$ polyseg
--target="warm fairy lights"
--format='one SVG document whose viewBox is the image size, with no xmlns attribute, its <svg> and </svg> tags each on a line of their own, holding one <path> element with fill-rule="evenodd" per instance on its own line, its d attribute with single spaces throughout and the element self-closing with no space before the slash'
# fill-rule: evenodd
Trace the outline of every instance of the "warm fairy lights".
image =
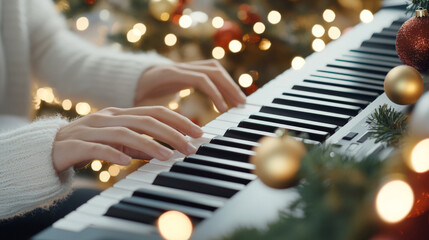
<svg viewBox="0 0 429 240">
<path fill-rule="evenodd" d="M 173 110 L 177 110 L 179 106 L 179 104 L 175 101 L 171 101 L 168 105 L 169 109 Z"/>
<path fill-rule="evenodd" d="M 67 99 L 66 99 L 62 101 L 62 105 L 63 109 L 67 111 L 71 109 L 72 108 L 72 104 L 71 100 Z"/>
<path fill-rule="evenodd" d="M 364 23 L 369 23 L 373 21 L 374 17 L 372 12 L 366 9 L 365 9 L 361 11 L 360 16 L 360 20 Z"/>
<path fill-rule="evenodd" d="M 334 11 L 330 9 L 326 9 L 323 13 L 323 18 L 326 22 L 330 23 L 334 21 L 336 17 L 336 15 Z"/>
<path fill-rule="evenodd" d="M 108 171 L 104 171 L 100 172 L 99 176 L 99 180 L 102 182 L 107 182 L 109 181 L 111 176 L 110 175 Z"/>
<path fill-rule="evenodd" d="M 295 70 L 299 70 L 304 67 L 305 63 L 305 59 L 299 56 L 295 57 L 292 61 L 292 68 Z"/>
<path fill-rule="evenodd" d="M 242 47 L 242 43 L 240 41 L 236 40 L 232 40 L 229 44 L 229 50 L 234 53 L 237 53 L 241 51 Z"/>
<path fill-rule="evenodd" d="M 174 46 L 177 42 L 177 38 L 175 34 L 171 33 L 170 33 L 166 35 L 164 39 L 165 44 L 168 46 Z"/>
<path fill-rule="evenodd" d="M 429 138 L 426 138 L 418 143 L 413 149 L 411 153 L 411 166 L 414 171 L 418 173 L 423 173 L 428 171 L 429 169 Z"/>
<path fill-rule="evenodd" d="M 140 31 L 136 29 L 132 28 L 134 29 L 129 30 L 127 33 L 127 40 L 132 43 L 136 43 L 137 42 L 140 40 L 142 35 Z"/>
<path fill-rule="evenodd" d="M 116 165 L 111 165 L 110 167 L 109 165 L 108 172 L 112 177 L 115 177 L 119 175 L 120 171 L 120 167 Z"/>
<path fill-rule="evenodd" d="M 193 228 L 192 223 L 188 216 L 181 212 L 177 211 L 167 211 L 161 215 L 158 219 L 157 223 L 158 229 L 161 235 L 164 239 L 171 240 L 186 240 L 190 238 L 192 234 Z"/>
<path fill-rule="evenodd" d="M 139 35 L 141 36 L 145 34 L 147 30 L 146 24 L 145 26 L 143 23 L 136 23 L 133 27 L 133 29 L 137 30 L 138 32 L 139 30 Z"/>
<path fill-rule="evenodd" d="M 313 50 L 317 52 L 322 52 L 320 51 L 324 50 L 325 46 L 326 46 L 324 41 L 321 39 L 315 39 L 312 44 L 312 46 Z"/>
<path fill-rule="evenodd" d="M 102 165 L 101 161 L 97 160 L 93 160 L 91 164 L 91 169 L 94 171 L 100 171 L 102 167 Z"/>
<path fill-rule="evenodd" d="M 191 17 L 188 15 L 182 15 L 179 20 L 179 26 L 185 29 L 191 27 L 193 22 Z"/>
<path fill-rule="evenodd" d="M 253 82 L 253 79 L 251 75 L 246 73 L 242 74 L 241 74 L 238 81 L 240 86 L 244 88 L 247 88 L 251 86 Z"/>
<path fill-rule="evenodd" d="M 221 47 L 216 47 L 214 48 L 213 48 L 212 52 L 212 56 L 216 59 L 220 60 L 220 59 L 224 58 L 225 54 L 225 50 Z"/>
<path fill-rule="evenodd" d="M 76 29 L 80 31 L 85 31 L 89 26 L 89 21 L 87 17 L 81 17 L 77 19 L 76 24 Z"/>
<path fill-rule="evenodd" d="M 49 87 L 43 87 L 45 88 L 40 88 L 36 91 L 36 95 L 39 99 L 44 101 L 48 103 L 53 103 L 55 98 L 54 94 L 53 93 L 53 89 Z"/>
<path fill-rule="evenodd" d="M 190 95 L 191 93 L 191 89 L 184 89 L 179 92 L 179 96 L 182 98 L 184 98 Z"/>
<path fill-rule="evenodd" d="M 84 116 L 85 115 L 89 114 L 91 112 L 91 108 L 89 104 L 85 102 L 81 102 L 77 103 L 75 108 L 77 113 L 80 115 Z"/>
<path fill-rule="evenodd" d="M 331 27 L 330 27 L 328 31 L 328 35 L 332 40 L 336 40 L 336 39 L 340 38 L 341 34 L 341 30 L 337 27 L 333 26 Z"/>
<path fill-rule="evenodd" d="M 258 34 L 260 34 L 264 33 L 265 29 L 266 29 L 265 25 L 261 22 L 256 22 L 253 27 L 254 32 Z"/>
<path fill-rule="evenodd" d="M 410 186 L 405 182 L 401 180 L 394 180 L 385 184 L 380 190 L 377 195 L 376 200 L 376 210 L 381 219 L 386 222 L 391 223 L 395 223 L 400 221 L 407 216 L 411 209 L 414 203 L 414 195 L 412 190 Z"/>
<path fill-rule="evenodd" d="M 212 26 L 217 29 L 221 28 L 222 26 L 223 28 L 224 23 L 224 19 L 222 17 L 216 16 L 218 17 L 214 17 L 212 20 Z"/>
<path fill-rule="evenodd" d="M 268 17 L 268 21 L 272 24 L 278 24 L 281 20 L 281 16 L 280 12 L 273 10 L 269 12 Z"/>
<path fill-rule="evenodd" d="M 312 29 L 312 32 L 313 36 L 318 37 L 322 37 L 325 33 L 325 29 L 322 25 L 318 24 L 315 24 Z"/>
<path fill-rule="evenodd" d="M 270 49 L 271 45 L 271 41 L 265 38 L 264 38 L 260 41 L 259 45 L 259 49 L 262 50 L 264 50 L 265 51 Z"/>
</svg>

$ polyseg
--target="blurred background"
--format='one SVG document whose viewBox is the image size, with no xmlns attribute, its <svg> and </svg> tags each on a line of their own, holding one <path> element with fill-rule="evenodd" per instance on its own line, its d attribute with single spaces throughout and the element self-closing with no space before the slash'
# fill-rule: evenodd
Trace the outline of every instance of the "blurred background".
<svg viewBox="0 0 429 240">
<path fill-rule="evenodd" d="M 54 0 L 57 8 L 67 19 L 70 29 L 80 36 L 96 45 L 110 48 L 116 51 L 155 51 L 175 61 L 180 62 L 214 58 L 219 60 L 248 96 L 288 68 L 298 71 L 305 65 L 305 57 L 314 52 L 323 51 L 327 43 L 338 39 L 355 25 L 361 22 L 367 24 L 373 20 L 373 15 L 381 7 L 381 0 L 211 0 Z M 218 115 L 217 109 L 205 95 L 193 89 L 185 89 L 164 101 L 166 106 L 186 116 L 199 125 L 204 125 Z M 97 111 L 89 102 L 75 102 L 69 99 L 58 99 L 53 89 L 48 86 L 37 86 L 34 93 L 34 105 L 37 116 L 55 114 L 59 113 L 71 119 Z M 78 171 L 75 186 L 90 186 L 102 189 L 107 188 L 145 163 L 145 160 L 134 160 L 130 166 L 124 167 L 95 160 L 85 168 Z"/>
</svg>

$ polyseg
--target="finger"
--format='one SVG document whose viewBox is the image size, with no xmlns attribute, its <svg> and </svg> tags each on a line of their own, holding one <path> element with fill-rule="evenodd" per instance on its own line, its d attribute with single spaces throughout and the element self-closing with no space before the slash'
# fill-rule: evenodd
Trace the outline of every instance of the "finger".
<svg viewBox="0 0 429 240">
<path fill-rule="evenodd" d="M 98 159 L 121 165 L 125 165 L 130 164 L 131 158 L 125 154 L 107 145 L 102 144 L 98 143 L 88 142 L 77 140 L 66 140 L 64 141 L 58 141 L 54 143 L 53 159 L 54 167 L 58 172 L 62 172 L 70 167 L 78 164 L 82 162 L 89 161 L 94 159 Z"/>
<path fill-rule="evenodd" d="M 152 117 L 178 130 L 183 133 L 195 138 L 201 137 L 203 133 L 202 129 L 197 125 L 187 118 L 182 115 L 164 107 L 156 106 L 154 107 L 144 107 L 130 108 L 124 109 L 117 115 L 129 115 L 148 116 Z"/>
<path fill-rule="evenodd" d="M 121 120 L 123 121 L 110 121 L 105 124 L 105 127 L 99 128 L 86 128 L 86 130 L 77 135 L 76 138 L 84 141 L 101 143 L 111 145 L 123 145 L 128 147 L 145 153 L 160 160 L 168 160 L 173 153 L 171 150 L 163 146 L 152 139 L 147 138 L 128 128 L 127 127 L 127 121 Z M 119 125 L 125 127 L 116 127 Z"/>
<path fill-rule="evenodd" d="M 226 99 L 230 103 L 234 104 L 235 106 L 239 104 L 244 104 L 246 98 L 244 94 L 239 87 L 230 76 L 223 67 L 219 63 L 218 65 L 213 61 L 208 61 L 208 64 L 195 64 L 191 63 L 187 64 L 179 64 L 179 67 L 186 70 L 200 72 L 206 74 L 215 84 Z"/>
<path fill-rule="evenodd" d="M 195 87 L 199 89 L 209 96 L 217 108 L 222 112 L 226 112 L 228 108 L 222 95 L 217 87 L 210 79 L 206 74 L 199 72 L 192 71 L 184 69 L 177 68 L 177 77 L 187 81 L 190 86 Z"/>
<path fill-rule="evenodd" d="M 174 148 L 187 155 L 195 153 L 196 149 L 188 140 L 185 136 L 173 128 L 151 117 L 147 116 L 121 115 L 113 118 L 108 122 L 103 123 L 103 128 L 96 128 L 81 134 L 81 137 L 89 141 L 97 141 L 93 135 L 100 131 L 99 129 L 105 130 L 111 127 L 118 128 L 115 126 L 123 126 L 123 129 L 114 129 L 119 132 L 117 134 L 129 135 L 135 139 L 124 139 L 119 142 L 118 136 L 116 140 L 109 140 L 109 143 L 123 143 L 123 145 L 151 154 L 144 149 L 142 149 L 140 145 L 136 145 L 138 138 L 142 138 L 146 140 L 151 140 L 138 134 L 137 133 L 145 134 L 168 144 Z M 152 140 L 152 142 L 162 146 L 154 141 Z M 157 157 L 157 156 L 151 155 Z"/>
</svg>

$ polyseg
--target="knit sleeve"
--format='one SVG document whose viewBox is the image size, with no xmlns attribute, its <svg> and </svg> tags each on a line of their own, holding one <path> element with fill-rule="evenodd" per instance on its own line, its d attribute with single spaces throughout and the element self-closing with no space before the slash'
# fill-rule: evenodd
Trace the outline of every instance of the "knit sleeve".
<svg viewBox="0 0 429 240">
<path fill-rule="evenodd" d="M 59 128 L 67 123 L 67 121 L 56 117 L 39 120 L 20 128 L 0 132 L 0 219 L 6 218 L 27 212 L 37 207 L 45 206 L 54 200 L 65 196 L 71 188 L 71 179 L 74 173 L 72 168 L 59 174 L 54 169 L 51 156 L 53 142 Z"/>
<path fill-rule="evenodd" d="M 67 29 L 64 19 L 55 11 L 51 0 L 30 0 L 27 9 L 29 13 L 28 24 L 30 32 L 31 48 L 31 58 L 33 69 L 39 80 L 43 81 L 57 90 L 57 94 L 62 98 L 72 98 L 83 101 L 87 101 L 98 107 L 114 106 L 119 107 L 129 107 L 133 105 L 137 83 L 142 73 L 148 68 L 155 65 L 169 64 L 173 62 L 155 53 L 141 53 L 137 54 L 120 52 L 111 49 L 95 47 L 82 39 Z"/>
</svg>

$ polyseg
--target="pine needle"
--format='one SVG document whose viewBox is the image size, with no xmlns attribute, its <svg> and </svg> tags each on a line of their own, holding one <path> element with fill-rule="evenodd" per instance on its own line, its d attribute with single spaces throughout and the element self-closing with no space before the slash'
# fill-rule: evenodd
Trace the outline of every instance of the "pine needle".
<svg viewBox="0 0 429 240">
<path fill-rule="evenodd" d="M 412 2 L 408 5 L 407 10 L 407 14 L 409 13 L 414 14 L 414 13 L 419 7 L 423 7 L 424 9 L 428 9 L 429 7 L 429 0 L 412 0 Z"/>
</svg>

